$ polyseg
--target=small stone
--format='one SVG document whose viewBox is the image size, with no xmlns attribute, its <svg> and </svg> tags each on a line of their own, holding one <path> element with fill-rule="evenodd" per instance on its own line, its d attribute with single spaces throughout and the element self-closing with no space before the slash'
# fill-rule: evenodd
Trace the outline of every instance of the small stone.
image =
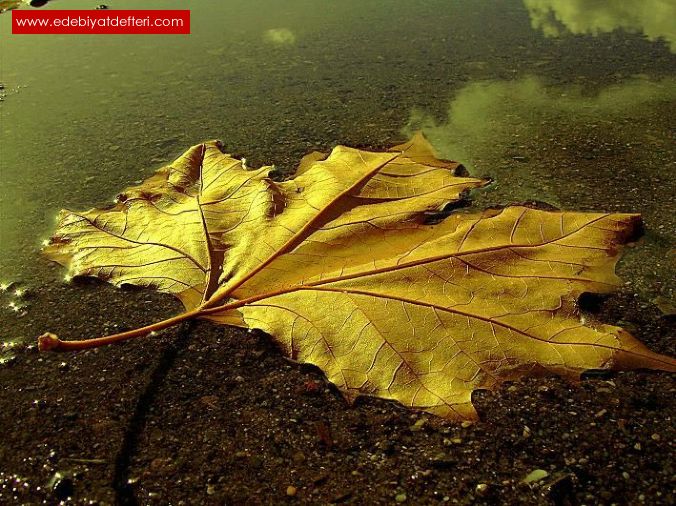
<svg viewBox="0 0 676 506">
<path fill-rule="evenodd" d="M 320 393 L 322 384 L 318 381 L 314 380 L 308 380 L 304 382 L 302 392 L 308 395 L 315 395 Z"/>
<path fill-rule="evenodd" d="M 297 492 L 297 488 L 295 486 L 289 485 L 286 490 L 286 495 L 290 497 L 292 497 L 296 496 Z"/>
<path fill-rule="evenodd" d="M 556 473 L 543 487 L 544 494 L 555 504 L 575 504 L 574 498 L 575 486 L 575 475 L 568 473 Z"/>
<path fill-rule="evenodd" d="M 600 418 L 604 416 L 607 412 L 607 410 L 606 409 L 602 409 L 595 414 L 595 418 Z"/>
<path fill-rule="evenodd" d="M 630 478 L 630 474 L 628 472 L 624 471 L 622 474 L 622 475 L 625 480 L 629 480 Z"/>
<path fill-rule="evenodd" d="M 536 483 L 540 481 L 549 476 L 548 472 L 542 469 L 535 469 L 526 476 L 522 481 L 527 484 Z"/>
<path fill-rule="evenodd" d="M 452 468 L 457 465 L 457 460 L 450 457 L 442 452 L 434 456 L 431 460 L 431 466 L 437 469 L 448 469 Z"/>
<path fill-rule="evenodd" d="M 215 493 L 215 486 L 213 485 L 207 485 L 207 489 L 206 491 L 207 495 L 214 495 Z"/>
<path fill-rule="evenodd" d="M 67 420 L 72 421 L 77 419 L 79 415 L 78 412 L 72 411 L 68 412 L 62 414 L 63 418 Z"/>
<path fill-rule="evenodd" d="M 663 296 L 659 296 L 652 300 L 653 304 L 659 309 L 664 316 L 672 316 L 676 315 L 676 301 L 672 299 Z"/>
<path fill-rule="evenodd" d="M 338 495 L 332 498 L 330 502 L 338 504 L 346 501 L 352 497 L 353 493 L 353 492 L 349 490 L 338 494 Z"/>
<path fill-rule="evenodd" d="M 418 420 L 411 426 L 409 428 L 411 432 L 417 432 L 421 431 L 425 427 L 427 423 L 427 419 L 423 418 L 422 418 Z"/>
<path fill-rule="evenodd" d="M 219 402 L 219 397 L 215 395 L 206 395 L 208 396 L 204 396 L 200 397 L 199 402 L 204 406 L 211 409 L 216 408 Z"/>
<path fill-rule="evenodd" d="M 651 435 L 651 439 L 655 441 L 660 441 L 661 437 L 658 433 L 655 433 Z"/>
<path fill-rule="evenodd" d="M 320 485 L 324 483 L 328 480 L 330 474 L 326 473 L 322 473 L 314 478 L 312 481 L 314 485 Z"/>
<path fill-rule="evenodd" d="M 642 443 L 638 442 L 634 444 L 633 448 L 636 450 L 641 450 L 642 448 L 641 444 Z"/>
<path fill-rule="evenodd" d="M 407 496 L 406 493 L 400 493 L 395 496 L 395 501 L 398 503 L 403 503 L 407 500 Z"/>
<path fill-rule="evenodd" d="M 60 501 L 64 501 L 68 498 L 72 496 L 74 492 L 74 486 L 73 482 L 71 478 L 61 476 L 59 472 L 54 477 L 54 481 L 52 489 L 56 498 Z"/>
<path fill-rule="evenodd" d="M 149 470 L 151 473 L 164 474 L 171 470 L 171 464 L 172 462 L 170 458 L 159 458 L 159 457 L 152 460 L 149 465 Z"/>
<path fill-rule="evenodd" d="M 9 356 L 0 358 L 0 365 L 8 365 L 8 366 L 13 364 L 17 361 L 17 357 L 15 355 L 11 355 Z"/>
<path fill-rule="evenodd" d="M 488 484 L 484 483 L 481 483 L 477 484 L 476 489 L 477 494 L 482 495 L 480 496 L 486 495 L 489 490 L 489 488 Z"/>
<path fill-rule="evenodd" d="M 467 428 L 473 425 L 474 423 L 475 422 L 468 421 L 464 421 L 461 423 L 461 427 L 463 428 Z"/>
<path fill-rule="evenodd" d="M 294 462 L 298 464 L 303 463 L 306 459 L 306 457 L 303 452 L 299 451 L 293 454 L 292 457 L 293 462 Z"/>
</svg>

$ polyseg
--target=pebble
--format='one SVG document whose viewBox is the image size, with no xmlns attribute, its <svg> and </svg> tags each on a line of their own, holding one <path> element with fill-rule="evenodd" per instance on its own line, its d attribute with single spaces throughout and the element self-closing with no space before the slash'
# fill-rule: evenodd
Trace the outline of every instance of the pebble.
<svg viewBox="0 0 676 506">
<path fill-rule="evenodd" d="M 452 468 L 457 465 L 457 460 L 450 457 L 444 453 L 440 453 L 436 455 L 431 459 L 431 466 L 437 469 L 447 469 Z"/>
<path fill-rule="evenodd" d="M 481 483 L 477 484 L 476 489 L 477 494 L 484 496 L 489 490 L 489 488 L 488 484 L 484 483 Z"/>
<path fill-rule="evenodd" d="M 74 492 L 74 485 L 72 479 L 64 476 L 57 472 L 52 479 L 53 484 L 52 489 L 55 496 L 59 501 L 64 501 L 68 498 L 72 496 Z"/>
<path fill-rule="evenodd" d="M 290 497 L 292 497 L 296 496 L 297 492 L 297 488 L 295 486 L 289 485 L 286 490 L 286 495 Z"/>
<path fill-rule="evenodd" d="M 407 500 L 407 496 L 406 493 L 400 493 L 395 496 L 395 501 L 398 503 L 402 503 L 406 501 Z"/>
<path fill-rule="evenodd" d="M 575 475 L 568 473 L 557 473 L 543 486 L 546 496 L 556 504 L 572 504 L 576 502 L 573 500 L 575 485 Z"/>
<path fill-rule="evenodd" d="M 548 472 L 542 469 L 535 469 L 526 476 L 522 481 L 527 484 L 535 483 L 540 481 L 550 475 Z"/>
</svg>

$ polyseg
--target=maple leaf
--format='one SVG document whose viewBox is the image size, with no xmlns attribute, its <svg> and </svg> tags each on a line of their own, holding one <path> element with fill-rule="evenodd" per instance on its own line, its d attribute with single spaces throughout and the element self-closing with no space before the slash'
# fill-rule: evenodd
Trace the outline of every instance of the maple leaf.
<svg viewBox="0 0 676 506">
<path fill-rule="evenodd" d="M 316 152 L 304 156 L 293 179 L 278 183 L 267 178 L 271 167 L 250 170 L 239 160 L 223 153 L 217 140 L 197 145 L 139 185 L 120 193 L 114 207 L 80 213 L 61 211 L 57 231 L 44 251 L 52 259 L 66 265 L 70 276 L 95 276 L 116 285 L 134 284 L 173 294 L 183 302 L 187 312 L 162 322 L 116 335 L 82 341 L 63 341 L 46 332 L 39 340 L 41 349 L 82 349 L 144 335 L 190 318 L 205 318 L 219 323 L 265 330 L 292 360 L 317 365 L 349 400 L 364 394 L 397 401 L 451 419 L 476 419 L 470 396 L 474 390 L 493 388 L 504 381 L 549 372 L 576 379 L 586 369 L 652 368 L 675 371 L 675 360 L 652 352 L 619 327 L 582 321 L 575 303 L 582 292 L 607 293 L 619 284 L 614 269 L 622 245 L 640 224 L 639 215 L 548 211 L 516 206 L 474 214 L 454 213 L 439 222 L 439 211 L 488 181 L 462 176 L 458 163 L 439 160 L 420 133 L 410 141 L 384 152 L 370 152 L 338 146 L 327 156 Z"/>
</svg>

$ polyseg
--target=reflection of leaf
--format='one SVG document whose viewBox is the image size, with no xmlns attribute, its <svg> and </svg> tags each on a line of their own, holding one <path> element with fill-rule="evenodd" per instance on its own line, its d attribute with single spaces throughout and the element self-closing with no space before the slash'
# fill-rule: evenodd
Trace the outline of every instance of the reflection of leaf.
<svg viewBox="0 0 676 506">
<path fill-rule="evenodd" d="M 618 327 L 582 322 L 574 305 L 581 292 L 610 292 L 618 282 L 613 270 L 619 247 L 640 221 L 637 215 L 540 211 L 518 206 L 475 214 L 454 214 L 440 222 L 429 217 L 468 190 L 486 185 L 484 180 L 455 176 L 456 164 L 436 159 L 422 135 L 410 142 L 379 154 L 337 146 L 328 157 L 315 152 L 304 157 L 294 179 L 277 184 L 266 177 L 269 167 L 247 171 L 240 161 L 222 153 L 215 141 L 196 146 L 138 186 L 126 190 L 113 208 L 79 213 L 64 211 L 46 254 L 69 267 L 69 274 L 97 276 L 117 285 L 132 283 L 174 294 L 186 305 L 187 313 L 139 330 L 92 341 L 62 342 L 50 333 L 41 337 L 41 348 L 73 349 L 133 337 L 194 317 L 267 331 L 293 360 L 318 365 L 350 400 L 361 394 L 387 398 L 449 418 L 468 419 L 477 417 L 469 398 L 474 389 L 491 387 L 526 374 L 554 372 L 573 379 L 589 368 L 647 367 L 674 370 L 674 360 L 653 353 Z"/>
</svg>

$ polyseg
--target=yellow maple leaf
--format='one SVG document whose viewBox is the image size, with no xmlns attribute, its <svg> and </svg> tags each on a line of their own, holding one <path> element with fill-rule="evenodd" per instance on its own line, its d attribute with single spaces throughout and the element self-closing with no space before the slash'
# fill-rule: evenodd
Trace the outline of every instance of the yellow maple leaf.
<svg viewBox="0 0 676 506">
<path fill-rule="evenodd" d="M 582 321 L 575 304 L 582 292 L 609 293 L 619 284 L 614 271 L 620 247 L 640 223 L 639 215 L 546 211 L 517 206 L 475 214 L 454 213 L 442 221 L 429 219 L 470 190 L 484 186 L 488 181 L 459 175 L 459 164 L 438 159 L 421 134 L 385 152 L 370 152 L 338 146 L 327 156 L 315 152 L 304 157 L 294 178 L 277 184 L 268 178 L 269 167 L 249 171 L 242 162 L 222 152 L 218 141 L 198 145 L 139 185 L 123 191 L 114 207 L 78 213 L 62 210 L 56 233 L 44 253 L 68 267 L 70 276 L 95 276 L 117 285 L 134 284 L 173 294 L 183 302 L 186 312 L 168 320 L 117 335 L 83 341 L 62 341 L 49 332 L 40 337 L 41 349 L 81 349 L 135 337 L 196 317 L 231 325 L 262 329 L 273 337 L 293 360 L 318 366 L 349 400 L 365 394 L 394 400 L 451 419 L 476 419 L 470 393 L 530 374 L 554 373 L 574 379 L 587 369 L 641 367 L 676 371 L 675 360 L 652 352 L 621 328 Z"/>
</svg>

